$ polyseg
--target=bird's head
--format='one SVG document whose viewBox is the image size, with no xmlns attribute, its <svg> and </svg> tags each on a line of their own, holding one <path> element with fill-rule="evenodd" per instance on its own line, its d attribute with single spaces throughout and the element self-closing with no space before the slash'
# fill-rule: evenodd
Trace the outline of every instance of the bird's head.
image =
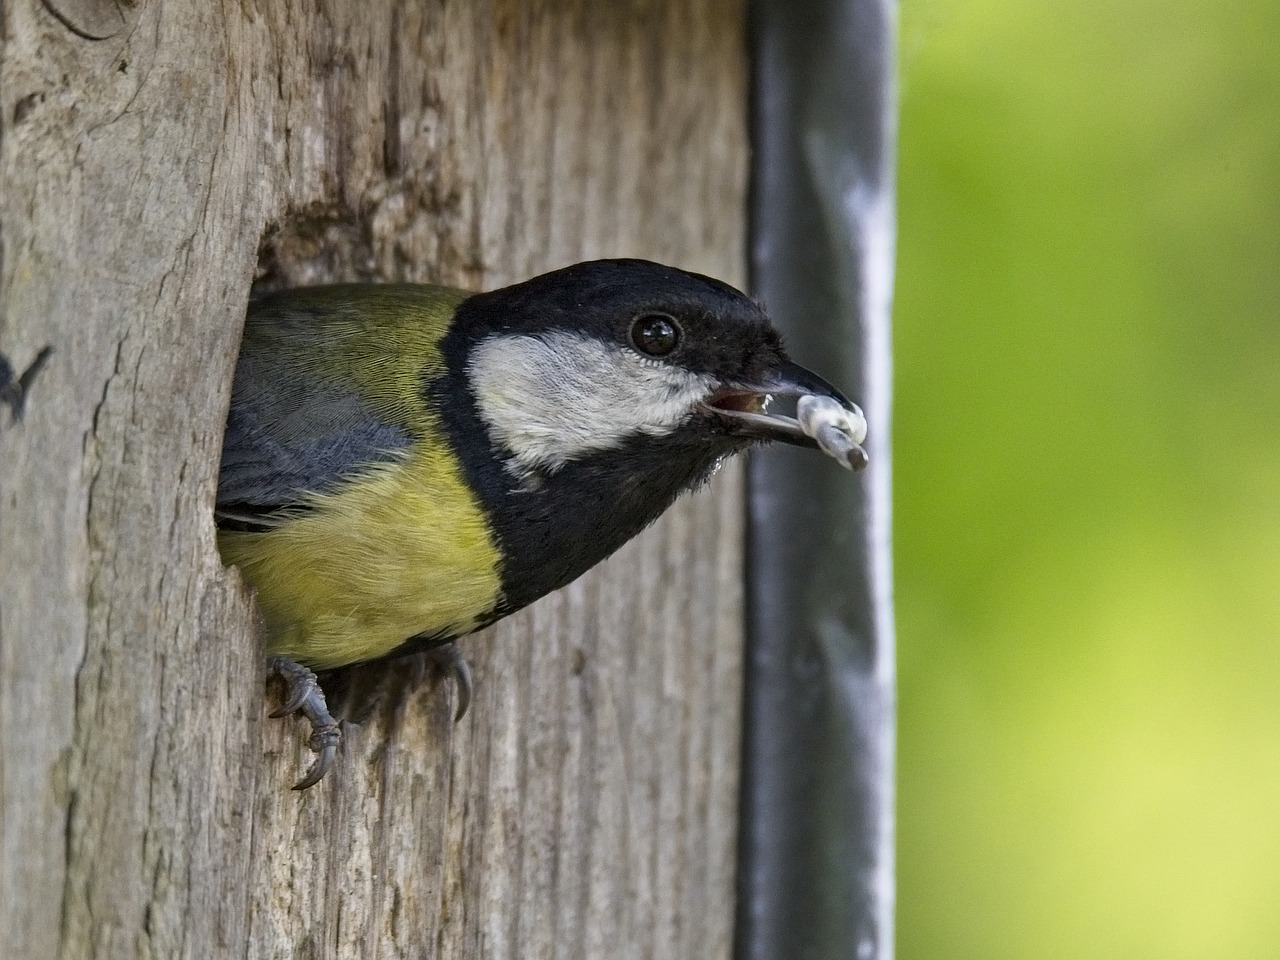
<svg viewBox="0 0 1280 960">
<path fill-rule="evenodd" d="M 759 304 L 722 282 L 646 261 L 608 260 L 582 263 L 464 301 L 451 333 L 478 413 L 503 453 L 508 472 L 526 478 L 555 473 L 566 465 L 647 437 L 722 456 L 755 443 L 776 440 L 814 448 L 819 445 L 795 418 L 769 413 L 771 397 L 815 397 L 862 420 L 857 408 L 830 384 L 788 359 L 779 336 Z M 857 454 L 845 464 L 860 465 L 860 435 L 853 444 Z"/>
</svg>

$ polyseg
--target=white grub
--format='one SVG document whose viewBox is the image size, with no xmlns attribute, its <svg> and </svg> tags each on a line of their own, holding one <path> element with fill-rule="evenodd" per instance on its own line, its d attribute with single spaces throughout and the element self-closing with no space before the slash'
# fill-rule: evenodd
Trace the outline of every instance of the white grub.
<svg viewBox="0 0 1280 960">
<path fill-rule="evenodd" d="M 867 422 L 860 409 L 855 405 L 849 410 L 830 397 L 805 395 L 799 398 L 797 405 L 797 419 L 803 432 L 814 439 L 821 450 L 850 470 L 859 470 L 867 464 L 867 456 L 861 445 L 867 434 Z"/>
</svg>

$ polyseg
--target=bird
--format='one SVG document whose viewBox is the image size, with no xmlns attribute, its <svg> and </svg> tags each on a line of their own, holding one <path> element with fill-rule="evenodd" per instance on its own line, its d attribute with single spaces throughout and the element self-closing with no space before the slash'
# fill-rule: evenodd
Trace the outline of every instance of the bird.
<svg viewBox="0 0 1280 960">
<path fill-rule="evenodd" d="M 455 671 L 460 719 L 471 697 L 472 677 L 454 641 L 495 622 L 578 578 L 656 520 L 683 493 L 702 486 L 725 459 L 770 440 L 823 449 L 854 469 L 865 465 L 865 421 L 858 407 L 824 379 L 791 361 L 762 305 L 720 280 L 641 259 L 609 259 L 579 263 L 486 293 L 408 283 L 340 284 L 279 290 L 250 299 L 224 435 L 215 510 L 219 551 L 253 588 L 265 633 L 268 670 L 286 681 L 285 704 L 271 716 L 301 713 L 311 722 L 314 764 L 294 789 L 310 788 L 327 774 L 342 738 L 315 672 L 427 652 Z M 826 411 L 825 430 L 767 409 L 772 397 L 806 398 Z M 832 411 L 844 445 L 838 450 L 810 434 L 831 435 Z"/>
</svg>

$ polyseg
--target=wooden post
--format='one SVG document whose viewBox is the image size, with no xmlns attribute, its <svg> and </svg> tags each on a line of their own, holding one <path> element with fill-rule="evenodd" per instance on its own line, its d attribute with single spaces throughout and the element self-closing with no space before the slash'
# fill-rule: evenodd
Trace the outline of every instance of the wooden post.
<svg viewBox="0 0 1280 960">
<path fill-rule="evenodd" d="M 741 473 L 735 466 L 590 576 L 464 645 L 479 686 L 470 716 L 454 728 L 443 692 L 431 688 L 349 737 L 335 777 L 301 795 L 287 789 L 309 760 L 301 725 L 268 719 L 249 596 L 216 556 L 211 515 L 222 429 L 242 317 L 255 270 L 282 282 L 412 279 L 490 288 L 583 258 L 647 256 L 743 283 L 746 74 L 741 0 L 491 0 L 160 3 L 154 0 L 11 0 L 0 5 L 0 348 L 10 371 L 0 423 L 0 957 L 724 958 L 730 950 L 740 711 Z"/>
</svg>

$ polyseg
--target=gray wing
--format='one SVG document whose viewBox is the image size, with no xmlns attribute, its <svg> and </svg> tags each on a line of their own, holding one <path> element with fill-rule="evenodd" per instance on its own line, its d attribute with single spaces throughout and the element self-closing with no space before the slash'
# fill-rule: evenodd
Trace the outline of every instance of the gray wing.
<svg viewBox="0 0 1280 960">
<path fill-rule="evenodd" d="M 285 427 L 286 418 L 277 420 L 268 413 L 271 403 L 232 406 L 225 434 L 217 498 L 217 513 L 230 517 L 257 516 L 297 504 L 304 493 L 327 491 L 369 464 L 389 460 L 413 441 L 405 430 L 379 421 L 356 399 L 349 397 L 310 397 L 306 404 L 310 420 L 304 433 L 290 433 Z"/>
<path fill-rule="evenodd" d="M 262 350 L 247 344 L 237 367 L 221 460 L 216 513 L 219 518 L 247 522 L 260 521 L 275 511 L 298 506 L 305 493 L 326 492 L 370 464 L 392 460 L 415 439 L 404 427 L 386 422 L 356 393 L 287 350 Z"/>
</svg>

